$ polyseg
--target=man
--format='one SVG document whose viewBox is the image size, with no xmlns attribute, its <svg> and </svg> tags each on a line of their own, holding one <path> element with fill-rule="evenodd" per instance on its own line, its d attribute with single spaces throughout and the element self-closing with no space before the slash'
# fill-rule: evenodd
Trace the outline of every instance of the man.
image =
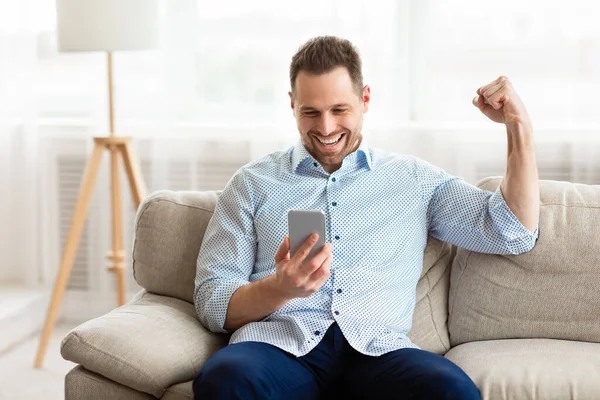
<svg viewBox="0 0 600 400">
<path fill-rule="evenodd" d="M 501 254 L 519 254 L 531 250 L 536 243 L 539 208 L 539 189 L 531 126 L 528 114 L 508 79 L 502 77 L 478 89 L 473 104 L 491 120 L 507 125 L 508 159 L 506 176 L 496 193 L 483 191 L 414 156 L 392 154 L 369 147 L 361 133 L 363 114 L 369 109 L 370 86 L 363 86 L 360 57 L 350 42 L 334 37 L 319 37 L 306 42 L 293 57 L 290 68 L 291 106 L 301 136 L 295 147 L 270 154 L 239 169 L 224 189 L 206 231 L 198 258 L 194 305 L 203 325 L 214 332 L 232 332 L 230 343 L 205 362 L 193 384 L 196 399 L 297 399 L 338 398 L 379 399 L 480 399 L 479 389 L 460 368 L 442 356 L 418 349 L 406 336 L 411 327 L 416 285 L 421 273 L 424 249 L 429 235 L 474 251 Z M 287 234 L 287 213 L 288 209 L 316 209 L 325 211 L 327 224 L 327 245 L 310 261 L 302 262 L 317 239 L 308 239 L 291 259 Z"/>
</svg>

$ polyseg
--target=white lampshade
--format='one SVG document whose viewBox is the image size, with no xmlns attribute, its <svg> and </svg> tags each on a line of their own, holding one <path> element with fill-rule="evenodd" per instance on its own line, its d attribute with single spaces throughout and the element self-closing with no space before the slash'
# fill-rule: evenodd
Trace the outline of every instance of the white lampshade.
<svg viewBox="0 0 600 400">
<path fill-rule="evenodd" d="M 67 52 L 80 51 L 100 51 L 139 50 L 156 48 L 158 40 L 158 9 L 157 0 L 57 0 L 57 11 L 58 45 L 59 51 Z"/>
</svg>

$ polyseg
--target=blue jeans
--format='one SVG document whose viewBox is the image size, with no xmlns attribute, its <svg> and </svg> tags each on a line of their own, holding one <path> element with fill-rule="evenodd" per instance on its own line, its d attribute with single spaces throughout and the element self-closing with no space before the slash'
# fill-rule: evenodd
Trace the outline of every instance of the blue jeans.
<svg viewBox="0 0 600 400">
<path fill-rule="evenodd" d="M 217 351 L 203 366 L 193 382 L 194 399 L 280 399 L 284 400 L 307 399 L 462 399 L 480 399 L 480 392 L 471 379 L 457 366 L 442 356 L 422 350 L 409 348 L 396 350 L 377 357 L 364 355 L 353 349 L 344 337 L 338 325 L 334 321 L 318 346 L 302 357 L 297 357 L 270 344 L 259 342 L 246 342 L 231 344 Z"/>
</svg>

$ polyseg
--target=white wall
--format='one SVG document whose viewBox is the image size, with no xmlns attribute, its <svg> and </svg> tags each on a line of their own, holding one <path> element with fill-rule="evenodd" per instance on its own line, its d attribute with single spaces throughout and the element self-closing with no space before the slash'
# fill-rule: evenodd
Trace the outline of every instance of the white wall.
<svg viewBox="0 0 600 400">
<path fill-rule="evenodd" d="M 0 188 L 2 188 L 0 202 L 0 283 L 9 283 L 22 284 L 30 286 L 38 284 L 35 270 L 39 262 L 38 242 L 39 238 L 39 209 L 40 205 L 38 201 L 39 187 L 38 161 L 36 127 L 19 124 L 18 121 L 6 122 L 0 123 Z"/>
</svg>

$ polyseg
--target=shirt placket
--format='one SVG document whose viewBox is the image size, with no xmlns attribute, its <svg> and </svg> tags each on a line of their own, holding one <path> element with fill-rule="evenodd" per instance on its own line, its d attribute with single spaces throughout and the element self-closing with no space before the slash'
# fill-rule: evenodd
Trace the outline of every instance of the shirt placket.
<svg viewBox="0 0 600 400">
<path fill-rule="evenodd" d="M 343 226 L 339 223 L 343 205 L 339 200 L 339 195 L 341 188 L 339 181 L 341 174 L 337 171 L 329 175 L 326 190 L 328 226 L 328 241 L 333 244 L 333 261 L 331 267 L 331 275 L 329 292 L 332 297 L 332 305 L 331 312 L 336 319 L 342 312 L 336 308 L 335 296 L 339 296 L 343 291 L 337 278 L 337 269 L 336 254 L 340 252 L 339 247 L 343 238 Z"/>
</svg>

